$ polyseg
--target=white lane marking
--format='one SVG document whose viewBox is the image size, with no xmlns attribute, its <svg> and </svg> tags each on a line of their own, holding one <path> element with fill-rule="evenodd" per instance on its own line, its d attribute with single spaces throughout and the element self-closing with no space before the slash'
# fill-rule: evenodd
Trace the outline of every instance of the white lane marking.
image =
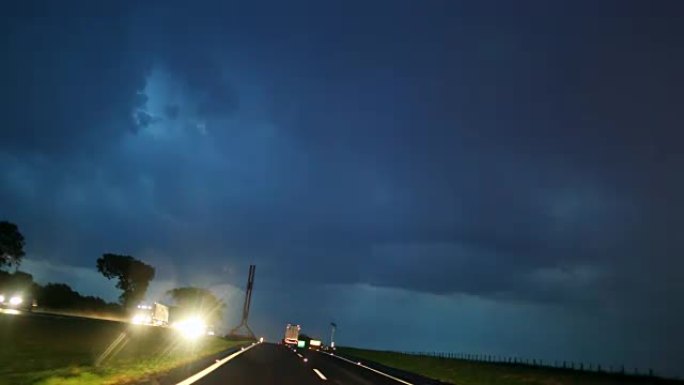
<svg viewBox="0 0 684 385">
<path fill-rule="evenodd" d="M 303 357 L 301 354 L 297 353 L 297 354 L 300 358 L 304 358 Z"/>
<path fill-rule="evenodd" d="M 326 379 L 327 381 L 327 379 L 324 374 L 320 371 L 318 369 L 314 368 L 313 370 L 321 379 L 325 381 Z"/>
<path fill-rule="evenodd" d="M 414 384 L 388 374 L 367 366 L 362 364 L 359 362 L 355 362 L 345 358 L 332 354 L 325 352 L 320 352 L 326 354 L 327 354 L 331 356 L 347 362 L 364 368 L 372 371 L 376 373 L 384 376 L 391 379 L 406 385 L 414 385 Z"/>
<path fill-rule="evenodd" d="M 246 352 L 258 344 L 259 343 L 254 343 L 246 348 L 241 349 L 225 358 L 220 360 L 201 371 L 176 384 L 177 385 L 190 385 L 196 382 L 207 375 L 226 363 L 238 356 Z"/>
</svg>

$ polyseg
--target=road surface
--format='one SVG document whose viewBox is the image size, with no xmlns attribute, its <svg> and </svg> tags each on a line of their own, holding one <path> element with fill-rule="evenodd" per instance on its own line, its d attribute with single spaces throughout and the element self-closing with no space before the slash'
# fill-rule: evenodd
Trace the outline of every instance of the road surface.
<svg viewBox="0 0 684 385">
<path fill-rule="evenodd" d="M 217 366 L 225 354 L 207 358 L 178 369 L 161 379 L 160 383 L 164 385 L 174 385 L 184 381 L 193 385 L 222 385 L 226 384 L 245 385 L 312 385 L 373 385 L 416 385 L 431 384 L 435 382 L 416 375 L 389 373 L 401 378 L 393 379 L 353 362 L 326 353 L 303 349 L 294 350 L 283 345 L 259 343 L 243 352 L 237 350 L 235 357 L 203 375 L 198 377 L 198 373 L 205 371 L 211 366 Z M 13 316 L 44 318 L 82 318 L 69 315 L 42 313 L 32 313 L 2 310 L 0 313 L 9 313 Z M 382 373 L 388 373 L 385 368 Z M 197 378 L 189 381 L 193 377 Z"/>
<path fill-rule="evenodd" d="M 198 385 L 222 385 L 229 384 L 252 385 L 322 385 L 326 384 L 353 385 L 401 385 L 402 383 L 360 366 L 323 353 L 307 350 L 296 352 L 282 345 L 262 343 L 246 351 L 194 383 Z"/>
</svg>

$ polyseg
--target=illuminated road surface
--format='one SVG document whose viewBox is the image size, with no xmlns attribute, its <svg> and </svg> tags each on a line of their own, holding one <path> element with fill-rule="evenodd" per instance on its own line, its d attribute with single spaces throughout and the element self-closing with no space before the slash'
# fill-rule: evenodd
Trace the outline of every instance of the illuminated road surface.
<svg viewBox="0 0 684 385">
<path fill-rule="evenodd" d="M 263 343 L 257 345 L 229 361 L 195 382 L 196 385 L 221 385 L 230 384 L 253 385 L 295 385 L 328 384 L 369 385 L 373 384 L 384 385 L 416 385 L 420 383 L 392 379 L 351 362 L 346 361 L 318 352 L 303 350 L 297 353 L 281 345 Z"/>
</svg>

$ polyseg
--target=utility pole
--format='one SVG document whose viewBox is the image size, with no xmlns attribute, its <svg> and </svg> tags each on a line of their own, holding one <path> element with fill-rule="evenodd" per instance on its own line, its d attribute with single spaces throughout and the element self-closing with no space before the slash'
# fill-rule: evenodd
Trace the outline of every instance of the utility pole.
<svg viewBox="0 0 684 385">
<path fill-rule="evenodd" d="M 331 348 L 335 348 L 335 344 L 334 339 L 335 331 L 337 326 L 336 323 L 332 322 L 330 324 L 331 326 L 331 330 L 330 345 Z"/>
<path fill-rule="evenodd" d="M 242 316 L 241 323 L 230 331 L 229 335 L 234 336 L 244 336 L 255 340 L 256 338 L 253 332 L 249 326 L 248 321 L 249 313 L 251 305 L 251 300 L 254 282 L 255 271 L 256 265 L 250 265 L 249 270 L 245 296 L 245 301 L 243 307 L 243 312 Z M 246 333 L 242 335 L 237 332 L 242 328 L 245 328 Z"/>
</svg>

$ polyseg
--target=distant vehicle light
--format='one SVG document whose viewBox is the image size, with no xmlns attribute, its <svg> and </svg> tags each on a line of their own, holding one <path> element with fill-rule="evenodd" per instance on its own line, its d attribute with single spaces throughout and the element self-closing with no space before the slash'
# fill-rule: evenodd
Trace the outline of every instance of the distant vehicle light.
<svg viewBox="0 0 684 385">
<path fill-rule="evenodd" d="M 9 301 L 10 305 L 15 305 L 13 306 L 20 305 L 23 301 L 23 299 L 22 298 L 18 296 L 13 296 L 15 297 L 11 297 Z"/>
<path fill-rule="evenodd" d="M 5 299 L 4 295 L 0 295 L 0 303 L 2 303 L 6 300 Z"/>
<path fill-rule="evenodd" d="M 264 342 L 264 337 L 260 337 L 259 342 L 262 343 Z"/>
</svg>

